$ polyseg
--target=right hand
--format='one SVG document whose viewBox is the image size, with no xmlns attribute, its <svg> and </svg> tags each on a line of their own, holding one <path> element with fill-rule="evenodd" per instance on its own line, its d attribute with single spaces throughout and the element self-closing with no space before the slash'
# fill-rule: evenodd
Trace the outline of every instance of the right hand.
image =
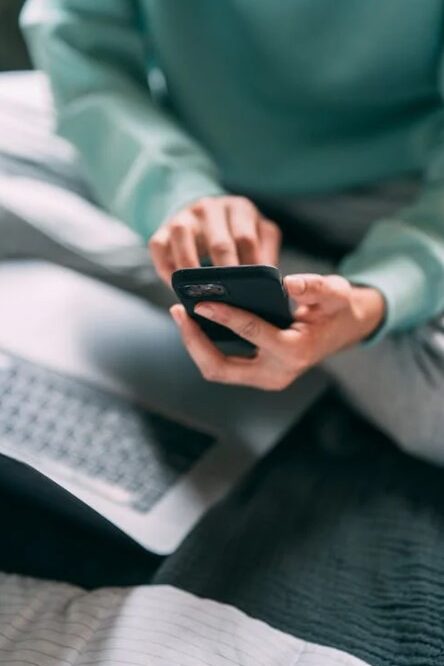
<svg viewBox="0 0 444 666">
<path fill-rule="evenodd" d="M 164 224 L 151 238 L 149 245 L 156 272 L 170 286 L 172 273 L 179 268 L 200 267 L 200 257 L 209 256 L 214 266 L 223 266 L 245 264 L 265 264 L 274 265 L 278 263 L 281 240 L 281 233 L 277 225 L 264 217 L 253 203 L 246 198 L 237 196 L 219 196 L 200 199 L 176 214 Z"/>
</svg>

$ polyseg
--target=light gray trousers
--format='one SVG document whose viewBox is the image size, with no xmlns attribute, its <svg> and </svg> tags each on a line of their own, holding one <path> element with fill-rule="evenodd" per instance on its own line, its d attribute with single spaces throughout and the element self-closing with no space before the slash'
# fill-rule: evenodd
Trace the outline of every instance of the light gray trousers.
<svg viewBox="0 0 444 666">
<path fill-rule="evenodd" d="M 144 293 L 157 302 L 168 302 L 169 296 L 159 284 L 145 248 L 138 238 L 96 206 L 80 175 L 75 156 L 69 147 L 52 133 L 51 107 L 44 79 L 36 74 L 0 76 L 0 257 L 38 257 L 66 265 L 136 293 Z M 389 337 L 372 347 L 357 346 L 327 360 L 323 366 L 350 403 L 405 450 L 422 458 L 444 464 L 444 316 L 414 330 Z M 331 236 L 357 242 L 371 221 L 405 204 L 414 194 L 415 184 L 399 182 L 336 196 L 280 203 L 297 219 L 304 219 Z M 331 272 L 335 267 L 312 257 L 305 256 L 292 249 L 283 252 L 282 269 L 285 274 L 302 271 Z"/>
</svg>

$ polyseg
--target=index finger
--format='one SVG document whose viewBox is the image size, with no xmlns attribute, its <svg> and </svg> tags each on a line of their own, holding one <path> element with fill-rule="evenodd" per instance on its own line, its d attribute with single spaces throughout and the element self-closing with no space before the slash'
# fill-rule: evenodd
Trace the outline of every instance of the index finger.
<svg viewBox="0 0 444 666">
<path fill-rule="evenodd" d="M 263 263 L 274 266 L 278 265 L 279 261 L 279 257 L 282 240 L 282 234 L 278 226 L 270 220 L 262 219 L 259 223 L 259 235 L 261 243 L 262 259 Z"/>
<path fill-rule="evenodd" d="M 158 274 L 166 284 L 171 285 L 171 274 L 175 269 L 175 265 L 171 257 L 171 250 L 169 240 L 169 236 L 167 228 L 163 227 L 154 234 L 148 244 L 149 249 L 151 253 L 151 258 L 155 269 Z"/>
<path fill-rule="evenodd" d="M 204 206 L 197 211 L 202 221 L 201 227 L 207 249 L 214 265 L 224 266 L 239 265 L 239 260 L 235 243 L 229 228 L 227 211 L 222 201 L 210 201 Z"/>
</svg>

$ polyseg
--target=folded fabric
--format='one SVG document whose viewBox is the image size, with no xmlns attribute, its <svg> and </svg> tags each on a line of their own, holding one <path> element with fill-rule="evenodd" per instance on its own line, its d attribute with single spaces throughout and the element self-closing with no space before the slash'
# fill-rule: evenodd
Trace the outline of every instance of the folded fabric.
<svg viewBox="0 0 444 666">
<path fill-rule="evenodd" d="M 9 665 L 54 666 L 167 666 L 365 666 L 364 662 L 333 649 L 308 643 L 272 628 L 263 622 L 251 618 L 233 607 L 198 597 L 169 586 L 122 588 L 107 588 L 88 593 L 73 586 L 2 574 L 0 578 L 0 663 Z"/>
</svg>

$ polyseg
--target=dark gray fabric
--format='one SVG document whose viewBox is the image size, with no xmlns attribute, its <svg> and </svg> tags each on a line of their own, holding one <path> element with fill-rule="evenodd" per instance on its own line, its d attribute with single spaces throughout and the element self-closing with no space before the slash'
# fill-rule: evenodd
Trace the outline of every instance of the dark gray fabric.
<svg viewBox="0 0 444 666">
<path fill-rule="evenodd" d="M 158 583 L 169 583 L 203 596 L 230 603 L 280 629 L 308 640 L 344 649 L 376 666 L 438 666 L 444 662 L 444 471 L 408 457 L 330 397 L 327 402 L 315 407 L 310 414 L 287 438 L 240 486 L 238 490 L 206 517 L 178 551 L 164 562 L 154 579 Z"/>
<path fill-rule="evenodd" d="M 33 469 L 0 454 L 0 520 L 2 527 L 0 535 L 0 571 L 73 583 L 88 589 L 112 585 L 125 586 L 149 582 L 162 558 L 146 551 L 109 522 L 59 486 Z"/>
<path fill-rule="evenodd" d="M 18 25 L 18 15 L 25 0 L 0 0 L 0 71 L 26 69 L 30 67 L 30 59 Z"/>
</svg>

